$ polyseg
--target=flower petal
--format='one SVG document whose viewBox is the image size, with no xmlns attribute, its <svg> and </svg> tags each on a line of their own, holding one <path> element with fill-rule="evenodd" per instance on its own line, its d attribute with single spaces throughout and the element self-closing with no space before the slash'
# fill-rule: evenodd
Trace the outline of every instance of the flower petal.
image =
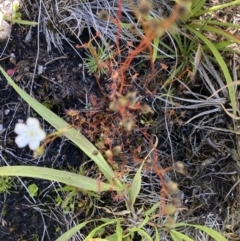
<svg viewBox="0 0 240 241">
<path fill-rule="evenodd" d="M 40 145 L 40 140 L 37 138 L 31 138 L 31 141 L 29 143 L 29 148 L 32 150 L 36 150 Z"/>
<path fill-rule="evenodd" d="M 39 128 L 40 127 L 40 123 L 39 122 L 36 118 L 29 117 L 26 122 L 27 125 L 29 129 L 35 129 L 35 130 Z"/>
<path fill-rule="evenodd" d="M 23 134 L 24 135 L 20 135 L 15 138 L 15 143 L 19 146 L 17 147 L 22 148 L 28 145 L 29 141 L 29 139 L 27 135 Z"/>
<path fill-rule="evenodd" d="M 36 129 L 35 135 L 36 139 L 37 137 L 39 141 L 41 141 L 45 139 L 46 135 L 46 134 L 42 129 L 38 129 L 37 131 Z"/>
<path fill-rule="evenodd" d="M 15 126 L 14 132 L 19 135 L 26 133 L 28 130 L 28 126 L 27 128 L 26 124 L 22 123 L 17 123 Z"/>
</svg>

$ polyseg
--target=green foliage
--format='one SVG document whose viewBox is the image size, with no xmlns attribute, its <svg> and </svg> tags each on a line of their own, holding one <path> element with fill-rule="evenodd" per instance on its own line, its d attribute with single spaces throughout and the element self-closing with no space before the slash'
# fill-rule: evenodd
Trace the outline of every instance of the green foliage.
<svg viewBox="0 0 240 241">
<path fill-rule="evenodd" d="M 13 13 L 12 11 L 12 16 L 10 17 L 4 15 L 0 15 L 0 18 L 2 18 L 7 21 L 9 21 L 13 23 L 16 23 L 24 25 L 36 25 L 39 23 L 25 20 L 22 20 L 22 15 L 20 11 L 18 2 L 14 1 L 16 2 L 13 2 L 13 8 L 12 6 Z"/>
<path fill-rule="evenodd" d="M 56 189 L 57 195 L 56 200 L 55 198 L 56 204 L 56 206 L 60 206 L 62 210 L 63 208 L 64 213 L 69 213 L 67 212 L 73 211 L 77 208 L 85 207 L 84 208 L 87 216 L 88 212 L 92 207 L 95 200 L 99 200 L 100 196 L 100 195 L 95 192 L 94 192 L 87 190 L 81 190 L 77 188 L 72 186 L 67 185 L 62 188 L 60 188 Z"/>
<path fill-rule="evenodd" d="M 63 200 L 59 194 L 55 200 L 56 202 L 56 206 L 60 206 L 64 213 L 67 213 L 71 211 L 74 211 L 75 205 L 74 200 L 74 196 L 78 195 L 77 194 L 77 189 L 74 187 L 72 187 L 72 191 L 69 190 L 65 197 L 64 198 Z"/>
<path fill-rule="evenodd" d="M 15 185 L 12 177 L 6 176 L 0 176 L 0 194 L 3 193 L 8 193 L 12 187 L 16 186 Z"/>
<path fill-rule="evenodd" d="M 56 101 L 52 98 L 51 98 L 47 100 L 42 103 L 46 108 L 51 109 L 52 109 L 55 104 L 56 106 Z"/>
<path fill-rule="evenodd" d="M 106 46 L 102 44 L 97 47 L 95 47 L 91 44 L 90 43 L 88 48 L 89 52 L 84 60 L 85 60 L 85 66 L 87 67 L 89 75 L 90 74 L 94 74 L 98 71 L 100 75 L 107 74 L 109 71 L 108 61 L 113 57 L 114 53 L 113 51 L 109 50 Z"/>
<path fill-rule="evenodd" d="M 142 169 L 144 162 L 142 164 L 135 175 L 131 186 L 129 190 L 130 200 L 132 205 L 134 204 L 138 195 L 140 191 L 141 185 L 141 175 Z"/>
<path fill-rule="evenodd" d="M 239 4 L 239 0 L 234 1 L 224 4 L 220 4 L 210 8 L 205 8 L 206 0 L 193 0 L 190 5 L 190 0 L 188 6 L 189 10 L 188 13 L 181 16 L 181 20 L 185 23 L 179 25 L 179 29 L 171 34 L 176 45 L 176 52 L 170 47 L 162 43 L 162 41 L 154 38 L 154 45 L 153 60 L 161 58 L 162 54 L 158 50 L 159 45 L 160 46 L 173 57 L 174 55 L 179 63 L 164 84 L 163 88 L 179 74 L 181 74 L 184 70 L 188 69 L 195 73 L 198 67 L 195 63 L 196 56 L 197 57 L 201 58 L 201 52 L 198 57 L 196 54 L 200 43 L 202 48 L 201 51 L 209 55 L 213 55 L 224 75 L 226 82 L 233 112 L 234 115 L 236 115 L 237 106 L 234 88 L 231 84 L 233 81 L 226 63 L 221 55 L 223 51 L 235 52 L 235 50 L 229 46 L 232 44 L 240 44 L 240 39 L 234 35 L 224 30 L 230 27 L 237 30 L 240 30 L 240 25 L 222 22 L 216 20 L 212 20 L 212 12 Z M 205 33 L 214 33 L 227 40 L 219 43 L 212 43 L 205 35 Z M 178 0 L 176 2 L 182 2 L 184 1 Z"/>
<path fill-rule="evenodd" d="M 139 215 L 137 219 L 141 220 L 135 227 L 130 227 L 126 230 L 124 227 L 127 219 L 123 218 L 107 219 L 103 218 L 95 221 L 99 221 L 104 222 L 92 230 L 89 234 L 83 241 L 89 241 L 95 238 L 94 240 L 117 241 L 132 241 L 132 239 L 135 235 L 135 233 L 143 237 L 143 240 L 154 241 L 159 241 L 159 233 L 162 230 L 168 230 L 170 235 L 174 241 L 183 241 L 181 240 L 190 241 L 194 240 L 182 232 L 175 229 L 177 228 L 185 226 L 193 227 L 200 230 L 205 232 L 217 241 L 227 241 L 221 234 L 210 228 L 200 225 L 196 225 L 184 223 L 179 223 L 162 225 L 155 225 L 155 238 L 151 237 L 145 230 L 146 225 L 148 225 L 152 214 L 157 213 L 157 209 L 161 206 L 159 201 L 150 208 L 142 213 L 142 215 L 138 214 Z M 131 210 L 130 213 L 135 212 L 133 204 L 134 204 L 140 190 L 142 181 L 141 176 L 142 165 L 138 170 L 134 177 L 131 188 L 128 191 L 130 195 L 126 197 L 126 208 Z M 71 236 L 85 226 L 89 222 L 85 222 L 74 227 L 57 239 L 57 241 L 64 241 L 68 240 Z M 116 232 L 109 236 L 102 238 L 100 234 L 104 234 L 105 227 L 115 225 Z"/>
<path fill-rule="evenodd" d="M 39 237 L 38 234 L 32 234 L 31 237 L 31 241 L 39 241 Z"/>
<path fill-rule="evenodd" d="M 233 27 L 231 28 L 240 29 L 240 25 L 234 24 L 224 23 L 219 21 L 215 21 L 211 20 L 212 15 L 204 16 L 204 14 L 210 14 L 214 11 L 239 4 L 240 2 L 239 0 L 230 2 L 231 3 L 217 5 L 213 7 L 203 10 L 206 0 L 193 0 L 191 8 L 190 13 L 184 16 L 183 19 L 187 24 L 182 27 L 191 32 L 193 36 L 189 38 L 193 43 L 183 47 L 186 53 L 190 51 L 193 52 L 197 52 L 197 48 L 195 42 L 201 43 L 203 51 L 207 51 L 213 54 L 223 73 L 227 83 L 228 84 L 232 83 L 233 81 L 229 71 L 227 65 L 221 55 L 221 51 L 223 51 L 222 45 L 217 43 L 213 44 L 203 33 L 216 33 L 224 38 L 228 40 L 227 46 L 234 43 L 238 44 L 240 43 L 240 39 L 233 35 L 227 32 L 224 28 Z M 236 101 L 235 93 L 233 84 L 228 86 L 228 91 L 234 115 L 236 115 L 237 106 Z M 178 48 L 182 50 L 182 46 L 179 41 L 176 41 Z M 224 51 L 229 50 L 229 51 L 233 51 L 232 49 L 228 49 L 224 48 Z M 183 40 L 187 38 L 186 33 L 183 37 Z M 191 39 L 195 37 L 194 41 Z M 176 40 L 176 37 L 173 38 Z"/>
<path fill-rule="evenodd" d="M 206 233 L 211 237 L 217 241 L 227 241 L 227 239 L 222 235 L 218 232 L 208 227 L 202 225 L 198 225 L 183 223 L 176 223 L 174 226 L 174 228 L 182 227 L 186 226 L 191 227 L 193 227 L 202 231 Z M 193 239 L 187 239 L 190 238 L 185 235 L 183 236 L 184 235 L 180 232 L 175 230 L 176 229 L 171 229 L 171 235 L 173 234 L 174 238 L 175 237 L 174 241 L 183 240 L 189 241 Z"/>
<path fill-rule="evenodd" d="M 227 65 L 222 57 L 220 53 L 214 45 L 202 34 L 197 30 L 194 29 L 190 27 L 187 27 L 198 37 L 200 38 L 211 51 L 216 59 L 222 70 L 226 80 L 227 84 L 231 84 L 233 81 L 228 69 Z M 228 88 L 229 95 L 231 102 L 233 110 L 234 115 L 236 115 L 237 106 L 236 101 L 234 86 L 230 85 Z"/>
<path fill-rule="evenodd" d="M 176 241 L 183 241 L 181 240 L 190 241 L 194 241 L 193 239 L 185 235 L 184 234 L 173 229 L 174 230 L 171 230 L 170 234 L 173 240 Z"/>
<path fill-rule="evenodd" d="M 37 185 L 33 183 L 34 184 L 32 184 L 27 187 L 28 189 L 28 190 L 30 197 L 36 197 L 38 194 L 38 186 Z"/>
</svg>

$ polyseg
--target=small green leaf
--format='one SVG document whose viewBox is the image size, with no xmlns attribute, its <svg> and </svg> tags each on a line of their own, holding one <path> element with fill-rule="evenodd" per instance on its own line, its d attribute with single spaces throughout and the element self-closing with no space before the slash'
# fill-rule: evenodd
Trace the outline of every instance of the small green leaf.
<svg viewBox="0 0 240 241">
<path fill-rule="evenodd" d="M 153 240 L 147 232 L 141 229 L 137 231 L 139 232 L 138 233 L 146 238 L 147 240 L 152 241 L 153 241 Z"/>
<path fill-rule="evenodd" d="M 16 1 L 14 1 L 12 7 L 13 11 L 16 12 L 19 10 L 19 3 Z"/>
<path fill-rule="evenodd" d="M 34 197 L 37 196 L 38 188 L 39 187 L 35 184 L 32 184 L 28 186 L 28 190 L 30 197 Z"/>
<path fill-rule="evenodd" d="M 130 200 L 132 204 L 134 204 L 139 193 L 141 188 L 141 173 L 144 162 L 143 162 L 135 175 L 131 186 L 129 192 L 130 196 Z"/>
<path fill-rule="evenodd" d="M 170 232 L 171 238 L 172 236 L 173 241 L 182 241 L 182 239 L 175 233 Z"/>
<path fill-rule="evenodd" d="M 193 239 L 188 236 L 187 236 L 184 234 L 178 231 L 172 229 L 170 233 L 171 237 L 175 240 L 173 241 L 183 241 L 181 240 L 190 241 L 194 241 Z"/>
<path fill-rule="evenodd" d="M 115 233 L 111 235 L 106 237 L 107 240 L 110 241 L 116 241 L 118 236 L 117 235 L 116 233 Z M 121 241 L 122 241 L 122 240 L 121 239 Z"/>
</svg>

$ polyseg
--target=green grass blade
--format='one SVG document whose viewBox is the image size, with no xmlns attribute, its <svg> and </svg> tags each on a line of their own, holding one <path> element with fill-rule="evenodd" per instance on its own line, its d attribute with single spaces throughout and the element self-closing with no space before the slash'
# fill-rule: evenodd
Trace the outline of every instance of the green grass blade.
<svg viewBox="0 0 240 241">
<path fill-rule="evenodd" d="M 182 38 L 178 32 L 177 34 L 173 35 L 173 37 L 177 44 L 177 46 L 180 51 L 178 52 L 183 53 L 186 51 L 184 51 L 185 49 L 182 42 Z"/>
<path fill-rule="evenodd" d="M 90 241 L 108 241 L 110 240 L 98 238 L 95 238 Z"/>
<path fill-rule="evenodd" d="M 149 220 L 149 216 L 146 216 L 144 220 L 141 222 L 137 228 L 140 229 L 144 227 L 148 222 Z"/>
<path fill-rule="evenodd" d="M 145 215 L 149 216 L 154 212 L 155 212 L 156 209 L 160 207 L 160 202 L 155 203 L 150 209 L 148 209 L 145 213 Z"/>
<path fill-rule="evenodd" d="M 93 238 L 97 231 L 98 231 L 106 226 L 113 224 L 117 221 L 116 220 L 113 220 L 109 221 L 103 224 L 98 226 L 92 230 L 88 236 L 83 240 L 85 241 L 89 241 Z"/>
<path fill-rule="evenodd" d="M 155 227 L 155 237 L 154 241 L 160 241 L 159 233 L 157 227 Z"/>
<path fill-rule="evenodd" d="M 5 16 L 3 16 L 3 19 L 10 22 L 24 25 L 34 25 L 32 26 L 38 25 L 38 22 L 29 21 L 20 19 L 15 19 Z"/>
<path fill-rule="evenodd" d="M 115 175 L 112 169 L 106 161 L 101 154 L 91 142 L 75 129 L 71 128 L 66 130 L 63 134 L 70 140 L 74 143 L 87 155 L 94 161 L 107 180 L 112 184 L 114 179 L 114 185 L 122 187 L 121 182 L 115 178 Z M 48 122 L 57 130 L 62 130 L 66 129 L 69 125 L 68 123 L 51 111 L 41 104 L 36 100 L 29 95 L 14 83 L 14 82 L 6 73 L 0 65 L 0 70 L 8 82 L 23 99 L 41 116 Z"/>
<path fill-rule="evenodd" d="M 173 71 L 166 81 L 164 83 L 162 87 L 163 90 L 166 86 L 167 85 L 171 82 L 180 71 L 183 70 L 184 67 L 186 63 L 182 61 L 179 65 L 175 71 Z"/>
<path fill-rule="evenodd" d="M 197 12 L 199 12 L 200 9 L 202 9 L 206 2 L 206 0 L 195 0 L 194 2 L 193 0 L 192 7 L 191 11 L 193 17 Z"/>
<path fill-rule="evenodd" d="M 20 19 L 15 19 L 14 18 L 13 23 L 15 23 L 23 25 L 31 25 L 35 26 L 39 24 L 36 22 L 29 21 Z"/>
<path fill-rule="evenodd" d="M 227 239 L 220 233 L 208 227 L 200 225 L 189 224 L 185 223 L 177 223 L 173 226 L 178 227 L 180 227 L 187 226 L 196 228 L 201 230 L 205 232 L 210 236 L 213 238 L 217 241 L 227 241 Z"/>
<path fill-rule="evenodd" d="M 223 36 L 226 37 L 226 38 L 231 40 L 236 43 L 240 44 L 240 39 L 236 36 L 224 30 L 213 26 L 207 25 L 206 25 L 202 27 L 202 25 L 200 24 L 189 24 L 188 26 L 195 29 L 200 28 L 204 31 L 213 32 Z"/>
<path fill-rule="evenodd" d="M 120 188 L 115 186 L 115 187 L 109 184 L 104 183 L 94 179 L 77 174 L 70 172 L 60 170 L 56 170 L 51 168 L 40 167 L 30 166 L 3 166 L 5 167 L 0 167 L 0 176 L 17 176 L 37 178 L 49 180 L 59 182 L 82 189 L 96 192 L 112 190 L 119 190 Z"/>
<path fill-rule="evenodd" d="M 129 232 L 133 233 L 134 232 L 138 232 L 141 228 L 142 230 L 142 226 L 143 227 L 147 224 L 149 220 L 149 216 L 146 216 L 144 220 L 136 227 L 130 229 Z"/>
<path fill-rule="evenodd" d="M 174 56 L 175 55 L 175 51 L 173 47 L 172 49 L 172 46 L 165 43 L 160 39 L 159 40 L 159 45 L 161 49 L 165 48 L 167 50 Z M 162 46 L 164 47 L 161 47 Z"/>
<path fill-rule="evenodd" d="M 206 1 L 207 0 L 194 0 L 192 3 L 190 13 L 189 13 L 182 17 L 182 20 L 185 21 L 186 21 L 197 13 L 204 5 Z"/>
<path fill-rule="evenodd" d="M 141 229 L 137 231 L 141 236 L 145 237 L 145 239 L 143 240 L 153 241 L 153 240 L 149 234 L 145 231 Z"/>
<path fill-rule="evenodd" d="M 215 11 L 220 10 L 227 7 L 233 6 L 239 4 L 240 4 L 240 0 L 234 0 L 236 1 L 231 1 L 227 3 L 218 5 L 207 9 L 205 10 L 200 11 L 195 14 L 194 13 L 194 17 L 200 16 L 206 14 L 204 13 L 209 13 Z"/>
<path fill-rule="evenodd" d="M 87 221 L 77 225 L 66 232 L 57 239 L 54 241 L 68 241 L 82 228 L 88 224 L 88 223 L 93 221 L 92 219 L 91 221 Z"/>
<path fill-rule="evenodd" d="M 187 225 L 190 226 L 194 227 L 203 231 L 213 238 L 217 241 L 227 241 L 227 240 L 223 235 L 216 231 L 208 227 L 200 225 Z"/>
<path fill-rule="evenodd" d="M 193 239 L 188 236 L 187 236 L 184 234 L 173 229 L 172 229 L 170 233 L 170 234 L 174 241 L 183 241 L 181 240 L 190 241 L 194 241 Z"/>
<path fill-rule="evenodd" d="M 235 28 L 236 29 L 240 29 L 240 24 L 236 24 L 224 22 L 222 22 L 214 20 L 208 20 L 208 24 L 220 26 L 227 27 Z M 193 22 L 190 23 L 193 24 L 199 24 L 203 25 L 206 21 L 206 19 L 199 19 L 195 20 L 195 18 Z"/>
<path fill-rule="evenodd" d="M 214 44 L 209 41 L 205 36 L 196 30 L 188 26 L 187 26 L 190 31 L 192 32 L 200 39 L 206 44 L 213 54 L 216 59 L 222 70 L 227 83 L 228 84 L 232 83 L 232 79 L 227 66 L 221 55 L 214 45 Z M 233 114 L 236 115 L 236 110 L 237 108 L 235 94 L 234 87 L 232 86 L 228 86 L 228 90 L 231 103 L 232 104 Z"/>
<path fill-rule="evenodd" d="M 215 46 L 218 50 L 222 49 L 223 50 L 226 48 L 228 48 L 226 47 L 232 44 L 232 41 L 222 41 L 217 43 L 216 42 Z"/>
<path fill-rule="evenodd" d="M 92 222 L 99 221 L 103 221 L 103 219 L 96 219 L 88 221 L 87 221 L 77 225 L 72 228 L 63 234 L 56 240 L 54 241 L 69 241 L 71 237 L 73 237 L 78 231 L 89 223 Z M 107 239 L 102 239 L 105 240 Z M 109 241 L 108 239 L 107 241 Z"/>
</svg>

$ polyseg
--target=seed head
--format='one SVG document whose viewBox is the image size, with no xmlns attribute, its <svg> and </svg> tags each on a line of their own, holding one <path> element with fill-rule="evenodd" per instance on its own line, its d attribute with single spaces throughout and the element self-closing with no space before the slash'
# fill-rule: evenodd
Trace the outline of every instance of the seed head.
<svg viewBox="0 0 240 241">
<path fill-rule="evenodd" d="M 145 16 L 149 15 L 151 10 L 152 10 L 153 6 L 152 8 L 152 3 L 149 1 L 145 0 L 141 0 L 138 6 L 138 10 L 141 15 Z"/>
<path fill-rule="evenodd" d="M 111 158 L 113 155 L 113 154 L 111 150 L 107 150 L 106 149 L 105 154 L 107 158 Z"/>
<path fill-rule="evenodd" d="M 174 164 L 174 168 L 178 173 L 185 174 L 185 166 L 183 162 L 178 161 Z"/>
<path fill-rule="evenodd" d="M 112 150 L 113 154 L 116 156 L 120 154 L 122 149 L 120 145 L 117 145 L 113 147 Z"/>
<path fill-rule="evenodd" d="M 179 191 L 178 186 L 178 184 L 174 182 L 170 181 L 166 183 L 165 184 L 165 185 L 167 189 L 167 190 L 169 193 L 170 194 L 174 194 L 178 192 Z"/>
<path fill-rule="evenodd" d="M 109 20 L 110 17 L 108 12 L 104 10 L 101 11 L 96 14 L 98 15 L 100 19 L 105 21 Z"/>
<path fill-rule="evenodd" d="M 129 117 L 125 117 L 120 123 L 120 125 L 122 125 L 126 131 L 131 131 L 133 127 L 134 123 L 133 119 Z"/>
</svg>

